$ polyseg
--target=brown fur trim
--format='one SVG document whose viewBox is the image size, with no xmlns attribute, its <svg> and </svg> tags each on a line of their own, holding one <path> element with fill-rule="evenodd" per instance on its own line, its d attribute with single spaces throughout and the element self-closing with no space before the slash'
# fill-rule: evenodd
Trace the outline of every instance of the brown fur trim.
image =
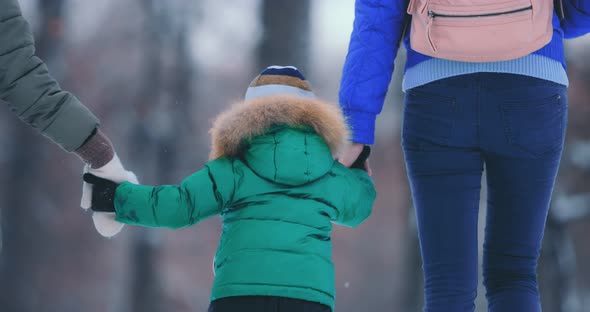
<svg viewBox="0 0 590 312">
<path fill-rule="evenodd" d="M 273 125 L 282 124 L 297 126 L 308 126 L 312 128 L 327 142 L 334 157 L 336 157 L 345 144 L 348 138 L 348 130 L 342 113 L 338 106 L 326 103 L 320 100 L 307 98 L 281 95 L 260 98 L 245 102 L 237 103 L 217 117 L 210 132 L 212 139 L 212 149 L 210 153 L 210 160 L 216 159 L 222 156 L 235 157 L 239 153 L 239 149 L 243 141 L 262 134 Z"/>
<path fill-rule="evenodd" d="M 250 87 L 254 87 L 259 86 L 276 84 L 277 85 L 285 85 L 294 87 L 302 89 L 308 91 L 312 91 L 311 87 L 308 81 L 295 77 L 280 75 L 261 75 L 263 76 L 258 76 L 251 82 Z"/>
</svg>

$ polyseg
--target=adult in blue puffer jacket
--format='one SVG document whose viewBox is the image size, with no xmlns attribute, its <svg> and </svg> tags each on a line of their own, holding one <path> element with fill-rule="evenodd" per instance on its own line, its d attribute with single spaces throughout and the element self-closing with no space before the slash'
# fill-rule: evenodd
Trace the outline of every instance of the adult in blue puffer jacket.
<svg viewBox="0 0 590 312">
<path fill-rule="evenodd" d="M 402 142 L 417 218 L 425 281 L 425 311 L 473 311 L 477 288 L 478 254 L 477 224 L 482 172 L 485 164 L 487 174 L 488 204 L 484 248 L 483 274 L 490 311 L 541 311 L 536 275 L 536 268 L 551 195 L 561 156 L 567 121 L 567 77 L 565 67 L 563 39 L 578 37 L 590 32 L 590 0 L 563 0 L 563 18 L 553 15 L 553 36 L 549 43 L 537 51 L 523 57 L 499 62 L 462 62 L 430 57 L 411 50 L 409 30 L 403 38 L 408 0 L 357 0 L 354 27 L 343 73 L 340 92 L 340 104 L 348 118 L 353 134 L 353 144 L 340 160 L 347 166 L 358 157 L 363 145 L 374 144 L 375 119 L 381 111 L 391 77 L 399 43 L 402 39 L 408 52 L 402 89 L 406 92 L 403 121 Z"/>
</svg>

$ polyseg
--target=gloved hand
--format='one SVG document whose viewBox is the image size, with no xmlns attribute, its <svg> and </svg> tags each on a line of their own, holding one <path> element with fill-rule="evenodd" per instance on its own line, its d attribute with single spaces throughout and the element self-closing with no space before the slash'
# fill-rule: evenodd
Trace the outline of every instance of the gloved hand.
<svg viewBox="0 0 590 312">
<path fill-rule="evenodd" d="M 121 183 L 126 181 L 137 184 L 138 182 L 137 178 L 133 172 L 125 170 L 117 155 L 115 154 L 112 160 L 102 167 L 94 169 L 87 165 L 84 169 L 84 173 L 89 173 L 97 177 L 109 180 L 115 183 Z M 121 231 L 123 224 L 115 220 L 115 212 L 93 211 L 93 221 L 96 229 L 103 237 L 112 237 Z M 83 182 L 83 192 L 81 202 L 81 207 L 84 209 L 88 209 L 92 207 L 93 203 L 93 185 L 89 183 Z"/>
<path fill-rule="evenodd" d="M 101 178 L 89 173 L 85 173 L 83 176 L 83 181 L 91 185 L 92 185 L 92 196 L 91 205 L 90 209 L 95 212 L 106 212 L 113 213 L 115 212 L 114 199 L 116 190 L 119 184 L 109 180 Z"/>
</svg>

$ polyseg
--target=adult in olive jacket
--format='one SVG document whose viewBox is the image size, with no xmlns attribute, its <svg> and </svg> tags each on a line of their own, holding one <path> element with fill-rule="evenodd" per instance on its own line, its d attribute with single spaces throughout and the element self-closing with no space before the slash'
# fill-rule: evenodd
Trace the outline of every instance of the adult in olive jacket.
<svg viewBox="0 0 590 312">
<path fill-rule="evenodd" d="M 17 0 L 0 0 L 0 100 L 7 103 L 13 112 L 24 122 L 34 128 L 69 152 L 74 152 L 87 164 L 85 171 L 91 172 L 98 176 L 123 181 L 135 181 L 134 175 L 123 168 L 108 138 L 98 129 L 99 121 L 74 95 L 61 89 L 59 85 L 50 75 L 46 66 L 41 59 L 35 56 L 34 38 L 28 24 L 23 17 Z M 94 213 L 93 218 L 97 230 L 104 236 L 112 236 L 120 230 L 122 225 L 114 220 L 114 216 L 104 213 Z M 83 209 L 90 206 L 91 187 L 85 183 L 82 202 Z"/>
</svg>

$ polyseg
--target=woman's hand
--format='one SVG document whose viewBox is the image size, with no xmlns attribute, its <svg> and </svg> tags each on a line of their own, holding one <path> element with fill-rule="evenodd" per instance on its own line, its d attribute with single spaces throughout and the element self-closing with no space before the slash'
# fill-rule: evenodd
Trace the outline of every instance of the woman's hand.
<svg viewBox="0 0 590 312">
<path fill-rule="evenodd" d="M 361 154 L 365 146 L 364 144 L 357 143 L 353 143 L 348 145 L 340 155 L 337 160 L 346 167 L 350 167 L 357 160 Z M 369 164 L 368 159 L 365 163 L 365 169 L 370 177 L 372 175 L 372 171 Z"/>
</svg>

